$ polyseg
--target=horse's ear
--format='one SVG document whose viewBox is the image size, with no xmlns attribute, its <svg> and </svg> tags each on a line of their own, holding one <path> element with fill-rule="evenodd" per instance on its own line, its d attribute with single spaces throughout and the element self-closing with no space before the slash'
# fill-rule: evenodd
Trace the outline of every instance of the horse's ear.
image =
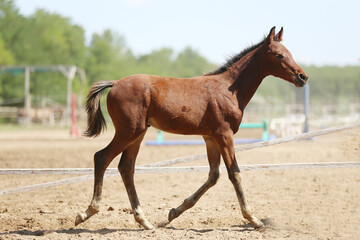
<svg viewBox="0 0 360 240">
<path fill-rule="evenodd" d="M 274 38 L 274 42 L 275 41 L 281 42 L 282 41 L 283 31 L 283 27 L 281 27 L 281 29 L 276 35 Z"/>
<path fill-rule="evenodd" d="M 274 41 L 275 35 L 275 27 L 276 26 L 272 27 L 267 37 L 266 36 L 266 41 L 269 45 L 270 44 Z"/>
</svg>

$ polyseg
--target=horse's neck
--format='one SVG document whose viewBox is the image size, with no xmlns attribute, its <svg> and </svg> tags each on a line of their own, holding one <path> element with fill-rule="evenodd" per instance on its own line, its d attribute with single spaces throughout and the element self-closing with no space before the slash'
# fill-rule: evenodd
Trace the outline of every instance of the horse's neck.
<svg viewBox="0 0 360 240">
<path fill-rule="evenodd" d="M 255 93 L 262 81 L 266 75 L 262 73 L 261 63 L 259 60 L 259 56 L 252 54 L 253 55 L 246 56 L 232 67 L 232 70 L 230 71 L 230 75 L 233 80 L 233 82 L 229 89 L 235 94 L 236 94 L 239 106 L 239 108 L 243 110 L 251 99 Z"/>
</svg>

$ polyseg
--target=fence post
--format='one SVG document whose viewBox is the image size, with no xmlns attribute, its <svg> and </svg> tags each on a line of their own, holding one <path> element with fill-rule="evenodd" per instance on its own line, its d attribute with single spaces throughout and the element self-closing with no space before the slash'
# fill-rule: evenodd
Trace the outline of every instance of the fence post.
<svg viewBox="0 0 360 240">
<path fill-rule="evenodd" d="M 264 119 L 263 124 L 263 129 L 262 140 L 265 141 L 269 140 L 268 124 L 268 120 L 266 119 Z"/>
<path fill-rule="evenodd" d="M 160 129 L 159 131 L 158 129 L 157 140 L 156 139 L 157 143 L 162 143 L 163 141 L 163 133 Z"/>
<path fill-rule="evenodd" d="M 25 93 L 24 110 L 24 124 L 26 125 L 30 123 L 30 112 L 31 104 L 30 87 L 30 67 L 28 66 L 26 67 L 25 68 Z"/>
<path fill-rule="evenodd" d="M 309 83 L 307 83 L 304 87 L 304 114 L 305 118 L 304 127 L 303 133 L 306 133 L 310 131 L 308 119 L 309 105 Z"/>
</svg>

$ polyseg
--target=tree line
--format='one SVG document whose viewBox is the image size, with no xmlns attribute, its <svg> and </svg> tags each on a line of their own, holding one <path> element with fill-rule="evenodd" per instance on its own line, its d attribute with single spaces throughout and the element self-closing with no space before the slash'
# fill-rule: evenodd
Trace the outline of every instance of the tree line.
<svg viewBox="0 0 360 240">
<path fill-rule="evenodd" d="M 192 48 L 188 47 L 177 53 L 172 48 L 162 48 L 154 50 L 147 54 L 135 55 L 127 45 L 124 36 L 109 29 L 93 34 L 89 44 L 86 43 L 84 29 L 80 26 L 73 23 L 71 19 L 42 9 L 37 10 L 29 16 L 22 16 L 13 0 L 0 0 L 0 65 L 53 65 L 58 64 L 78 66 L 86 70 L 88 88 L 94 82 L 107 79 L 119 79 L 130 74 L 143 73 L 186 78 L 201 75 L 216 68 L 216 64 L 212 63 Z M 337 103 L 341 101 L 359 101 L 360 85 L 360 66 L 325 66 L 321 67 L 313 66 L 302 66 L 309 76 L 311 100 L 323 103 Z M 54 73 L 33 73 L 30 86 L 34 101 L 41 96 L 47 96 L 59 102 L 64 103 L 66 94 L 66 82 L 62 74 L 53 72 Z M 278 79 L 270 77 L 265 79 L 257 94 L 265 99 L 275 99 L 287 102 L 291 99 L 301 99 L 302 91 Z M 0 103 L 10 99 L 13 104 L 21 104 L 24 97 L 24 76 L 20 74 L 2 73 L 0 75 Z M 74 81 L 73 91 L 79 91 L 78 81 Z"/>
</svg>

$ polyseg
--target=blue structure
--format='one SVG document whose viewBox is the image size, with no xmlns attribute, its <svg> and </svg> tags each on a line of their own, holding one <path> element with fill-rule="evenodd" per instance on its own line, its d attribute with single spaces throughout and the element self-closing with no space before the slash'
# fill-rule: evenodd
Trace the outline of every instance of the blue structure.
<svg viewBox="0 0 360 240">
<path fill-rule="evenodd" d="M 234 143 L 237 144 L 253 143 L 258 142 L 265 141 L 269 140 L 268 126 L 268 122 L 265 118 L 264 121 L 260 123 L 245 123 L 241 124 L 239 128 L 261 128 L 263 129 L 262 138 L 260 139 L 234 139 Z M 147 140 L 146 145 L 153 145 L 157 146 L 168 145 L 166 146 L 175 145 L 200 145 L 205 144 L 204 140 L 164 140 L 163 133 L 160 129 L 158 132 L 157 139 L 153 141 L 148 141 Z"/>
</svg>

